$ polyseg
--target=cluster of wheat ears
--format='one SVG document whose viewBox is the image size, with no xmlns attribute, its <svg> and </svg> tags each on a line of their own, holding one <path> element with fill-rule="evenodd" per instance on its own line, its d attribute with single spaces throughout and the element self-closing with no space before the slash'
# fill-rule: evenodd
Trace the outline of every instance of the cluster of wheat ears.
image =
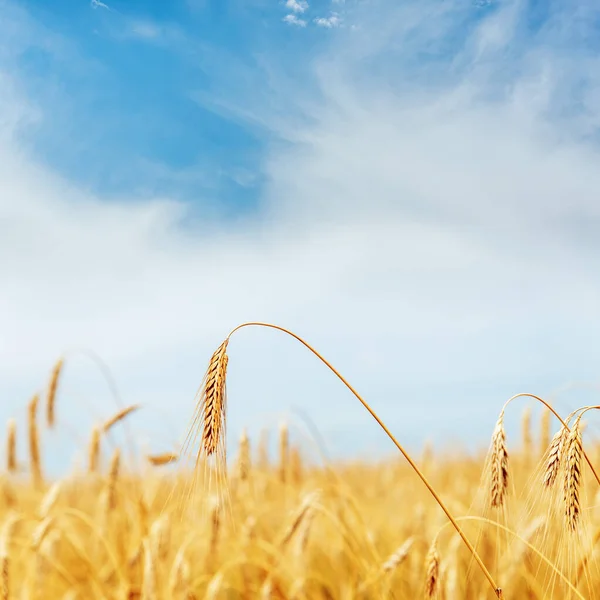
<svg viewBox="0 0 600 600">
<path fill-rule="evenodd" d="M 127 406 L 91 431 L 87 469 L 50 482 L 44 476 L 38 394 L 28 403 L 28 466 L 25 477 L 18 464 L 15 420 L 8 421 L 6 473 L 2 478 L 0 537 L 0 599 L 96 599 L 191 600 L 205 598 L 350 599 L 354 598 L 535 599 L 600 598 L 597 548 L 600 544 L 600 481 L 593 465 L 600 446 L 582 443 L 583 415 L 599 407 L 587 405 L 562 418 L 546 400 L 530 394 L 518 394 L 506 402 L 494 429 L 488 453 L 476 456 L 456 451 L 437 455 L 427 446 L 420 457 L 412 458 L 358 393 L 314 348 L 290 331 L 267 323 L 245 323 L 232 331 L 214 353 L 198 393 L 195 413 L 181 452 L 147 456 L 147 467 L 127 465 L 118 446 L 103 469 L 104 441 L 108 434 L 139 407 Z M 228 467 L 225 458 L 227 347 L 234 332 L 249 325 L 269 327 L 291 335 L 324 362 L 364 406 L 404 456 L 376 463 L 309 464 L 298 446 L 291 444 L 287 426 L 280 427 L 278 457 L 270 460 L 263 437 L 254 452 L 247 434 L 243 433 L 235 461 Z M 519 449 L 508 451 L 503 417 L 510 404 L 520 397 L 528 399 Z M 53 370 L 45 397 L 45 428 L 56 427 L 56 396 L 63 363 L 61 359 Z M 529 409 L 534 402 L 542 404 L 541 421 L 534 436 Z M 551 439 L 552 421 L 559 426 Z"/>
</svg>

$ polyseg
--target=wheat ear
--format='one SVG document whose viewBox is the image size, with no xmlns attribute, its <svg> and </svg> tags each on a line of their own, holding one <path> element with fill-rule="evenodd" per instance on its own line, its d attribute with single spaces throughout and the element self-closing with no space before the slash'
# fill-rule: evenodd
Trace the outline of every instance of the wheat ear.
<svg viewBox="0 0 600 600">
<path fill-rule="evenodd" d="M 504 414 L 502 411 L 496 424 L 492 438 L 491 450 L 490 471 L 491 480 L 490 489 L 490 502 L 492 507 L 499 507 L 503 506 L 505 500 L 508 484 L 508 454 L 506 444 L 506 436 L 503 422 Z"/>
<path fill-rule="evenodd" d="M 53 369 L 50 379 L 47 393 L 46 414 L 46 420 L 49 428 L 53 428 L 55 423 L 55 416 L 56 394 L 57 391 L 59 378 L 64 365 L 64 361 L 61 357 L 56 363 Z"/>
<path fill-rule="evenodd" d="M 39 487 L 42 485 L 42 475 L 37 420 L 37 413 L 39 401 L 39 396 L 36 394 L 29 403 L 28 408 L 28 423 L 29 449 L 31 472 L 34 486 Z"/>
<path fill-rule="evenodd" d="M 426 572 L 425 591 L 425 598 L 429 599 L 434 597 L 437 591 L 439 578 L 440 562 L 437 547 L 437 538 L 434 538 L 425 559 Z"/>
<path fill-rule="evenodd" d="M 99 428 L 95 426 L 92 430 L 92 434 L 90 440 L 88 451 L 88 473 L 93 474 L 97 472 L 99 464 L 100 456 L 100 440 L 101 434 Z"/>
<path fill-rule="evenodd" d="M 566 457 L 564 487 L 565 515 L 567 527 L 570 531 L 575 531 L 579 522 L 580 512 L 580 493 L 582 474 L 582 439 L 580 427 L 580 417 L 578 417 L 575 422 L 568 436 L 566 443 Z"/>
<path fill-rule="evenodd" d="M 139 409 L 141 405 L 132 405 L 120 410 L 106 421 L 104 423 L 102 426 L 103 433 L 107 433 L 110 429 L 129 415 Z"/>
<path fill-rule="evenodd" d="M 161 466 L 172 463 L 177 461 L 179 457 L 178 454 L 170 452 L 154 455 L 147 455 L 146 458 L 151 465 L 156 466 Z"/>
<path fill-rule="evenodd" d="M 414 541 L 414 537 L 409 537 L 404 543 L 395 550 L 383 564 L 381 568 L 385 572 L 390 572 L 394 570 L 401 564 L 402 564 L 407 557 L 412 546 Z"/>
<path fill-rule="evenodd" d="M 543 483 L 546 488 L 552 488 L 557 478 L 559 472 L 562 465 L 565 443 L 569 434 L 568 430 L 565 426 L 561 426 L 560 430 L 554 435 L 549 447 L 543 479 Z"/>
<path fill-rule="evenodd" d="M 198 463 L 203 455 L 207 457 L 213 455 L 225 458 L 226 401 L 226 377 L 228 361 L 228 357 L 226 352 L 229 339 L 227 338 L 217 349 L 212 356 L 200 390 L 193 422 L 190 432 L 192 434 L 199 430 L 200 434 L 200 446 L 197 456 Z M 188 435 L 187 443 L 191 441 Z"/>
<path fill-rule="evenodd" d="M 6 465 L 8 472 L 14 472 L 17 470 L 16 447 L 16 421 L 12 418 L 8 420 L 7 431 L 7 436 Z"/>
<path fill-rule="evenodd" d="M 281 483 L 286 483 L 287 479 L 289 463 L 289 431 L 286 423 L 281 423 L 279 431 L 279 476 Z"/>
<path fill-rule="evenodd" d="M 1 600 L 9 600 L 10 596 L 10 545 L 14 528 L 18 520 L 17 515 L 13 513 L 8 517 L 3 526 L 0 537 L 0 551 L 1 573 Z"/>
<path fill-rule="evenodd" d="M 249 476 L 251 466 L 250 451 L 250 444 L 248 435 L 246 429 L 244 428 L 241 435 L 239 443 L 238 470 L 238 475 L 241 481 L 247 480 Z"/>
</svg>

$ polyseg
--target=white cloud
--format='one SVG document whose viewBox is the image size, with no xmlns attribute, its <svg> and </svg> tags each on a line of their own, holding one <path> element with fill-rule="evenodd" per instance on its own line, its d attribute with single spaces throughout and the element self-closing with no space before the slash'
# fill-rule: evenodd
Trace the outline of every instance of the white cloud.
<svg viewBox="0 0 600 600">
<path fill-rule="evenodd" d="M 102 8 L 108 10 L 110 10 L 109 6 L 103 2 L 99 0 L 90 0 L 90 4 L 92 8 L 96 9 L 98 8 Z"/>
<path fill-rule="evenodd" d="M 285 6 L 290 10 L 295 13 L 303 13 L 307 11 L 309 7 L 309 3 L 305 0 L 287 0 Z"/>
<path fill-rule="evenodd" d="M 157 39 L 161 36 L 162 32 L 161 28 L 155 24 L 147 21 L 136 21 L 131 24 L 130 29 L 131 35 L 144 39 L 151 40 Z"/>
<path fill-rule="evenodd" d="M 599 122 L 597 62 L 551 42 L 562 33 L 554 25 L 537 40 L 519 41 L 514 18 L 482 22 L 448 64 L 413 64 L 416 50 L 457 37 L 452 28 L 462 15 L 421 2 L 401 9 L 392 1 L 378 17 L 361 18 L 362 31 L 341 39 L 313 64 L 319 90 L 290 87 L 290 79 L 270 80 L 271 103 L 240 93 L 243 109 L 287 139 L 285 145 L 272 144 L 264 168 L 269 182 L 259 215 L 230 227 L 206 220 L 197 228 L 186 227 L 186 208 L 171 200 L 108 202 L 58 176 L 33 158 L 20 134 L 23 124 L 51 116 L 51 110 L 22 93 L 15 70 L 4 65 L 3 81 L 11 82 L 0 106 L 0 179 L 4 183 L 0 201 L 0 396 L 23 399 L 38 386 L 54 358 L 66 348 L 91 347 L 113 367 L 126 399 L 154 406 L 144 418 L 170 422 L 178 435 L 192 413 L 192 398 L 212 350 L 231 327 L 246 319 L 272 320 L 302 333 L 344 372 L 402 438 L 413 441 L 454 431 L 482 442 L 506 396 L 525 389 L 544 394 L 565 381 L 595 378 L 600 360 L 598 227 L 600 223 L 598 148 L 590 139 Z M 365 424 L 363 411 L 301 347 L 273 332 L 241 331 L 231 344 L 229 393 L 233 435 L 244 421 L 256 426 L 268 414 L 301 405 L 323 431 L 343 435 Z M 95 381 L 79 362 L 66 375 L 64 401 L 78 405 L 80 397 L 104 398 Z M 362 444 L 389 448 L 375 428 L 367 429 Z M 278 101 L 289 113 L 289 121 L 271 120 Z M 577 110 L 555 110 L 577 94 Z M 508 46 L 518 49 L 518 58 L 504 56 Z M 3 403 L 1 411 L 14 411 L 14 404 Z"/>
<path fill-rule="evenodd" d="M 291 25 L 293 25 L 301 27 L 305 27 L 307 24 L 306 20 L 300 18 L 293 14 L 287 14 L 283 19 L 283 21 Z"/>
<path fill-rule="evenodd" d="M 326 28 L 332 28 L 339 27 L 342 21 L 340 17 L 337 13 L 331 13 L 330 17 L 319 17 L 314 19 L 315 25 Z"/>
</svg>

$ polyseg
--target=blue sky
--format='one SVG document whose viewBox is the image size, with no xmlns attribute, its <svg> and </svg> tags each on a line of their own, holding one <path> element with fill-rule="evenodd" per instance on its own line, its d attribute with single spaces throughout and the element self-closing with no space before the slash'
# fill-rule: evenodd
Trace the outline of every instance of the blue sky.
<svg viewBox="0 0 600 600">
<path fill-rule="evenodd" d="M 64 1 L 52 2 L 0 0 L 0 278 L 0 397 L 0 418 L 23 417 L 26 400 L 43 385 L 55 357 L 70 352 L 60 397 L 67 435 L 49 438 L 50 454 L 67 455 L 94 421 L 113 411 L 111 396 L 93 364 L 73 348 L 93 349 L 111 367 L 125 402 L 144 404 L 134 423 L 141 438 L 155 452 L 178 443 L 193 412 L 193 398 L 210 355 L 228 330 L 243 320 L 271 320 L 303 334 L 351 379 L 403 440 L 415 448 L 426 439 L 485 444 L 502 402 L 516 391 L 546 395 L 575 382 L 557 401 L 565 409 L 593 400 L 600 361 L 600 282 L 599 57 L 600 10 L 594 2 L 483 1 L 301 0 Z M 391 451 L 389 444 L 337 382 L 297 346 L 275 333 L 247 330 L 232 342 L 230 365 L 230 430 L 233 440 L 245 424 L 256 438 L 261 427 L 291 418 L 298 436 L 308 436 L 296 408 L 316 421 L 332 455 L 372 456 Z"/>
</svg>

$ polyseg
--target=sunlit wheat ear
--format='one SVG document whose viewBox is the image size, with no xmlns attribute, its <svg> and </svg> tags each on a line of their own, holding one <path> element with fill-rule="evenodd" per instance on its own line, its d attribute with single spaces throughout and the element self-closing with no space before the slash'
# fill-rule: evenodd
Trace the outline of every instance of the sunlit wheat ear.
<svg viewBox="0 0 600 600">
<path fill-rule="evenodd" d="M 53 369 L 49 383 L 47 394 L 46 413 L 46 419 L 48 427 L 51 428 L 55 425 L 55 415 L 56 393 L 57 391 L 59 378 L 64 365 L 64 361 L 61 357 L 55 365 Z"/>
<path fill-rule="evenodd" d="M 8 420 L 7 431 L 7 438 L 6 461 L 6 467 L 9 472 L 14 472 L 17 470 L 16 447 L 16 421 L 12 418 Z"/>
<path fill-rule="evenodd" d="M 502 413 L 497 421 L 492 438 L 490 464 L 490 502 L 492 507 L 502 507 L 504 503 L 507 491 L 508 483 L 508 454 L 506 446 L 506 437 L 503 422 L 504 413 Z"/>
<path fill-rule="evenodd" d="M 144 539 L 143 546 L 144 550 L 143 554 L 144 558 L 143 567 L 143 580 L 141 594 L 141 600 L 158 600 L 157 585 L 154 557 L 152 553 L 152 549 L 149 541 Z"/>
<path fill-rule="evenodd" d="M 425 593 L 425 599 L 433 598 L 437 591 L 439 579 L 440 563 L 437 547 L 437 538 L 435 538 L 432 543 L 426 556 L 425 563 L 426 570 Z"/>
<path fill-rule="evenodd" d="M 9 600 L 11 594 L 10 567 L 10 545 L 12 541 L 13 531 L 18 520 L 17 514 L 12 513 L 5 522 L 0 533 L 0 551 L 1 573 L 1 600 Z"/>
<path fill-rule="evenodd" d="M 102 429 L 103 433 L 107 433 L 111 429 L 118 423 L 125 419 L 128 416 L 140 408 L 140 405 L 132 405 L 120 410 L 111 417 L 102 425 Z"/>
<path fill-rule="evenodd" d="M 248 479 L 251 467 L 250 450 L 250 443 L 246 429 L 244 429 L 241 435 L 239 445 L 238 468 L 238 475 L 240 480 L 244 481 Z"/>
<path fill-rule="evenodd" d="M 154 455 L 147 455 L 146 458 L 151 465 L 156 466 L 161 466 L 175 462 L 178 460 L 179 456 L 178 454 L 170 452 Z"/>
<path fill-rule="evenodd" d="M 226 376 L 228 361 L 227 351 L 228 338 L 218 348 L 212 356 L 200 390 L 194 419 L 191 429 L 190 436 L 199 430 L 200 434 L 200 446 L 197 457 L 197 463 L 204 456 L 216 455 L 220 458 L 225 458 L 226 401 Z"/>
<path fill-rule="evenodd" d="M 394 570 L 401 564 L 402 564 L 407 557 L 412 546 L 414 541 L 414 537 L 410 537 L 391 555 L 383 564 L 381 569 L 385 572 L 390 572 Z"/>
<path fill-rule="evenodd" d="M 279 431 L 279 477 L 281 482 L 285 483 L 287 480 L 289 461 L 289 431 L 286 423 L 281 423 Z"/>
<path fill-rule="evenodd" d="M 58 502 L 62 489 L 62 483 L 60 480 L 55 482 L 45 494 L 40 504 L 38 517 L 42 520 L 48 517 Z"/>
<path fill-rule="evenodd" d="M 553 437 L 549 447 L 546 463 L 546 467 L 544 472 L 543 483 L 546 488 L 551 488 L 554 484 L 556 480 L 562 464 L 565 443 L 569 433 L 567 428 L 563 426 L 561 428 Z"/>
<path fill-rule="evenodd" d="M 29 444 L 30 466 L 34 486 L 39 487 L 42 483 L 41 461 L 39 443 L 39 438 L 37 422 L 37 413 L 39 401 L 39 396 L 36 394 L 29 403 L 28 408 L 28 428 Z"/>
<path fill-rule="evenodd" d="M 317 489 L 307 494 L 294 514 L 290 523 L 284 532 L 278 544 L 281 548 L 287 546 L 290 541 L 294 536 L 303 522 L 312 510 L 321 497 L 321 490 Z"/>
<path fill-rule="evenodd" d="M 105 492 L 106 502 L 106 509 L 110 511 L 115 509 L 117 504 L 117 487 L 120 470 L 120 461 L 121 457 L 119 448 L 116 448 L 111 458 L 108 480 Z"/>
<path fill-rule="evenodd" d="M 94 427 L 92 431 L 92 435 L 90 441 L 88 451 L 88 472 L 92 474 L 97 472 L 99 466 L 100 452 L 100 438 L 101 436 L 99 427 Z"/>
<path fill-rule="evenodd" d="M 565 470 L 564 489 L 565 515 L 567 528 L 571 531 L 575 531 L 579 522 L 580 512 L 580 492 L 582 476 L 582 457 L 583 453 L 581 432 L 580 427 L 580 419 L 578 416 L 567 438 L 565 446 Z"/>
</svg>

